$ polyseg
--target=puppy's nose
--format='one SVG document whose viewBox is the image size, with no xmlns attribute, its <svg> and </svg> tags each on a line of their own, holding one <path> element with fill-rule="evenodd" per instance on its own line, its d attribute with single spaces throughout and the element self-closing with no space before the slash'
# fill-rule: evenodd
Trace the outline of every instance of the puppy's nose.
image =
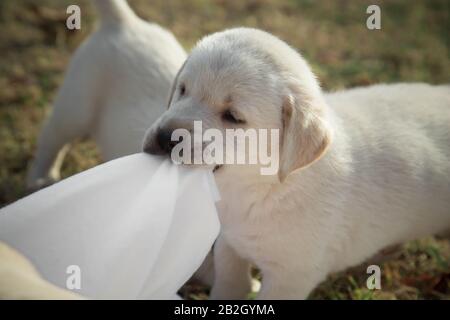
<svg viewBox="0 0 450 320">
<path fill-rule="evenodd" d="M 171 138 L 173 130 L 161 129 L 156 133 L 156 137 L 147 143 L 144 147 L 144 152 L 155 155 L 165 155 L 170 154 L 173 148 L 178 142 L 176 141 L 172 141 Z"/>
<path fill-rule="evenodd" d="M 171 138 L 173 130 L 160 130 L 157 134 L 157 141 L 159 145 L 159 146 L 166 154 L 170 154 L 173 148 L 178 142 L 176 141 L 172 141 Z"/>
</svg>

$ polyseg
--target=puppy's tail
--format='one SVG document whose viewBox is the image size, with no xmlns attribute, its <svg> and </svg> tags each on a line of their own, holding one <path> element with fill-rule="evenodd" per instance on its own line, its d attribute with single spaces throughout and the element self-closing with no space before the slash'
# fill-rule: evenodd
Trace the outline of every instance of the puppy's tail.
<svg viewBox="0 0 450 320">
<path fill-rule="evenodd" d="M 93 0 L 101 19 L 101 24 L 121 24 L 137 18 L 134 12 L 129 6 L 126 0 Z"/>
</svg>

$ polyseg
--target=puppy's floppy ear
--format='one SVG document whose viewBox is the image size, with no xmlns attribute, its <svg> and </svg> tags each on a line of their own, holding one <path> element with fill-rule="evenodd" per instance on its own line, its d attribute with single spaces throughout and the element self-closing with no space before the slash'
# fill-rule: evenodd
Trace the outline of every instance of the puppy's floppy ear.
<svg viewBox="0 0 450 320">
<path fill-rule="evenodd" d="M 187 62 L 187 58 L 179 70 L 172 84 L 172 85 L 168 101 L 167 108 L 167 110 L 170 106 L 173 99 L 173 96 L 175 92 L 177 85 L 178 79 L 180 74 L 184 68 Z"/>
<path fill-rule="evenodd" d="M 280 159 L 279 179 L 282 183 L 288 174 L 297 169 L 303 168 L 311 164 L 320 158 L 324 154 L 331 142 L 332 135 L 332 131 L 326 115 L 326 107 L 322 97 L 311 97 L 294 91 L 285 97 L 282 109 L 283 132 Z"/>
</svg>

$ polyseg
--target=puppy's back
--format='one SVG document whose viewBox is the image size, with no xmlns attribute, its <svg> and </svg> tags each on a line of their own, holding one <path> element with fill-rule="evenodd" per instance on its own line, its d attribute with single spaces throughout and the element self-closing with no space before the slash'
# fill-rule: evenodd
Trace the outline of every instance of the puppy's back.
<svg viewBox="0 0 450 320">
<path fill-rule="evenodd" d="M 435 86 L 424 84 L 396 84 L 394 85 L 379 85 L 327 94 L 326 99 L 341 121 L 339 132 L 346 135 L 348 140 L 348 151 L 352 160 L 352 172 L 348 180 L 349 189 L 348 194 L 349 202 L 355 204 L 354 208 L 366 208 L 355 215 L 364 215 L 374 225 L 389 221 L 382 234 L 386 237 L 390 234 L 398 242 L 450 228 L 450 85 Z M 357 205 L 361 199 L 365 200 Z"/>
</svg>

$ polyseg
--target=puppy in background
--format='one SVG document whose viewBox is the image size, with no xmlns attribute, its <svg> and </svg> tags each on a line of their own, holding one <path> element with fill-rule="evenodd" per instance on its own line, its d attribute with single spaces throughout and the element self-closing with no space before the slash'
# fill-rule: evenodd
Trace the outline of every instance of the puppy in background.
<svg viewBox="0 0 450 320">
<path fill-rule="evenodd" d="M 169 154 L 174 145 L 170 134 L 177 128 L 192 130 L 194 120 L 202 120 L 203 129 L 216 128 L 224 134 L 228 128 L 278 129 L 280 133 L 280 167 L 277 175 L 262 176 L 257 165 L 214 164 L 215 174 L 222 200 L 217 204 L 222 232 L 214 247 L 214 284 L 211 294 L 212 299 L 241 299 L 250 291 L 249 263 L 256 265 L 264 275 L 258 299 L 303 299 L 329 274 L 361 263 L 386 247 L 416 238 L 445 231 L 450 228 L 450 85 L 405 84 L 379 85 L 327 94 L 322 91 L 315 76 L 302 56 L 278 38 L 260 30 L 240 28 L 217 33 L 204 38 L 193 50 L 176 78 L 167 111 L 149 129 L 143 148 L 151 154 Z"/>
<path fill-rule="evenodd" d="M 99 27 L 76 51 L 71 61 L 63 83 L 55 99 L 53 110 L 38 139 L 36 155 L 28 173 L 27 184 L 30 189 L 36 189 L 52 183 L 59 179 L 60 168 L 69 143 L 76 138 L 89 137 L 95 141 L 100 150 L 103 160 L 109 160 L 139 151 L 146 128 L 163 113 L 173 79 L 187 56 L 185 51 L 170 32 L 155 24 L 149 23 L 136 16 L 125 0 L 93 0 L 101 19 Z"/>
</svg>

